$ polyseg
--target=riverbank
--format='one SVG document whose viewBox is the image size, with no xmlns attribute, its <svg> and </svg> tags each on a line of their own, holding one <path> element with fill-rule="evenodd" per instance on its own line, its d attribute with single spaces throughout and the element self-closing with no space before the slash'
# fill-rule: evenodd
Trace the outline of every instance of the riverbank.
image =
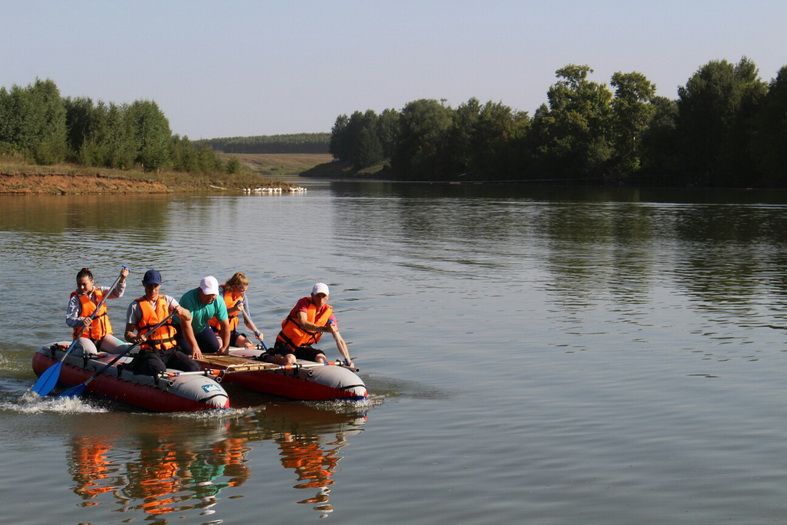
<svg viewBox="0 0 787 525">
<path fill-rule="evenodd" d="M 350 162 L 339 161 L 329 158 L 328 160 L 303 171 L 300 176 L 315 178 L 346 179 L 379 179 L 384 178 L 387 174 L 386 169 L 386 165 L 382 163 L 359 170 L 355 170 Z"/>
<path fill-rule="evenodd" d="M 72 164 L 60 164 L 49 166 L 41 166 L 18 161 L 0 160 L 0 193 L 9 194 L 79 194 L 102 193 L 163 193 L 235 190 L 266 185 L 289 186 L 285 183 L 272 181 L 255 173 L 247 171 L 237 174 L 215 174 L 185 173 L 168 171 L 156 172 L 146 172 L 139 170 L 121 170 L 81 166 Z"/>
<path fill-rule="evenodd" d="M 0 158 L 0 194 L 89 194 L 112 193 L 158 193 L 239 191 L 245 188 L 268 187 L 280 187 L 285 190 L 298 185 L 297 180 L 300 175 L 329 160 L 331 155 L 321 154 L 219 154 L 223 158 L 237 158 L 241 163 L 241 172 L 236 174 L 215 174 L 187 173 L 170 171 L 152 172 L 91 167 L 65 163 L 49 166 L 31 164 L 16 158 Z"/>
</svg>

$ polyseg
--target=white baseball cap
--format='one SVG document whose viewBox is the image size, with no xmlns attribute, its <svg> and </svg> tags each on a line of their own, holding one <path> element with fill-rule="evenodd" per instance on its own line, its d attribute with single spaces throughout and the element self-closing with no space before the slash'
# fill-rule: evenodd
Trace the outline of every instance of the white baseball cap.
<svg viewBox="0 0 787 525">
<path fill-rule="evenodd" d="M 200 286 L 199 287 L 202 292 L 207 295 L 218 295 L 219 291 L 217 279 L 213 276 L 208 276 L 204 277 L 200 282 Z"/>
<path fill-rule="evenodd" d="M 329 290 L 328 286 L 324 283 L 318 282 L 313 286 L 311 294 L 314 295 L 319 294 L 321 293 L 326 295 L 327 297 L 329 294 Z"/>
</svg>

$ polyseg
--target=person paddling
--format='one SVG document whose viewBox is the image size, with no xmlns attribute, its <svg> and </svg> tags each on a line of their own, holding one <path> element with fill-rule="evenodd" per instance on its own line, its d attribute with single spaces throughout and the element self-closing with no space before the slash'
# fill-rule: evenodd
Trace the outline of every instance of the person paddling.
<svg viewBox="0 0 787 525">
<path fill-rule="evenodd" d="M 195 361 L 177 348 L 176 332 L 171 319 L 166 319 L 175 312 L 186 327 L 186 337 L 194 341 L 194 336 L 190 329 L 191 316 L 188 310 L 180 305 L 173 297 L 160 294 L 161 274 L 152 268 L 145 273 L 142 282 L 146 294 L 132 302 L 128 307 L 125 339 L 130 342 L 139 344 L 140 351 L 133 360 L 131 367 L 135 374 L 157 375 L 166 371 L 167 367 L 185 371 L 197 371 L 201 368 Z M 164 324 L 151 333 L 150 329 L 165 320 Z"/>
<path fill-rule="evenodd" d="M 180 304 L 190 312 L 190 329 L 194 336 L 193 341 L 189 339 L 183 319 L 176 320 L 178 327 L 178 342 L 185 353 L 189 354 L 195 359 L 201 359 L 203 353 L 227 354 L 230 342 L 229 318 L 224 300 L 216 300 L 219 293 L 218 280 L 214 277 L 209 275 L 201 279 L 199 287 L 188 291 L 180 298 Z M 218 334 L 221 342 L 217 339 L 215 334 L 208 324 L 211 319 L 215 319 L 219 324 Z"/>
<path fill-rule="evenodd" d="M 95 286 L 93 274 L 89 268 L 82 268 L 76 275 L 76 290 L 72 292 L 69 298 L 66 315 L 66 324 L 73 328 L 73 338 L 77 339 L 84 355 L 95 355 L 100 350 L 115 354 L 124 343 L 112 334 L 112 328 L 107 311 L 106 300 L 121 298 L 124 294 L 129 270 L 124 267 L 121 271 L 118 279 L 113 287 L 99 287 Z"/>
<path fill-rule="evenodd" d="M 241 272 L 237 272 L 219 288 L 219 297 L 223 298 L 227 310 L 230 334 L 229 346 L 254 348 L 254 344 L 245 334 L 238 331 L 239 315 L 243 316 L 245 326 L 254 333 L 258 340 L 263 341 L 263 334 L 256 326 L 248 315 L 245 302 L 249 281 L 245 274 Z M 215 333 L 220 332 L 221 324 L 217 318 L 210 318 L 209 324 Z"/>
<path fill-rule="evenodd" d="M 282 328 L 277 336 L 274 348 L 262 356 L 262 360 L 271 361 L 281 365 L 294 365 L 297 359 L 301 359 L 325 363 L 328 359 L 323 351 L 312 346 L 319 341 L 323 333 L 330 332 L 334 338 L 338 350 L 345 360 L 346 365 L 350 368 L 354 366 L 347 346 L 338 329 L 338 324 L 333 312 L 333 308 L 328 304 L 329 294 L 329 287 L 324 283 L 318 282 L 313 286 L 311 295 L 300 299 L 282 322 Z"/>
</svg>

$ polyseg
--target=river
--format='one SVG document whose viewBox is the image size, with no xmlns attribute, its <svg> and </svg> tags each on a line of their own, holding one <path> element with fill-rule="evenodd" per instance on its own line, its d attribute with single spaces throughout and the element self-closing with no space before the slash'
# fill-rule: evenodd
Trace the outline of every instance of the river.
<svg viewBox="0 0 787 525">
<path fill-rule="evenodd" d="M 226 523 L 389 523 L 670 524 L 771 523 L 787 520 L 787 277 L 787 197 L 773 193 L 692 193 L 369 182 L 315 182 L 303 196 L 0 196 L 0 280 L 5 297 L 0 309 L 0 444 L 2 515 L 6 523 Z M 68 336 L 64 309 L 78 269 L 90 266 L 98 284 L 110 285 L 122 264 L 131 269 L 126 297 L 108 304 L 117 332 L 129 301 L 142 294 L 141 275 L 152 266 L 162 271 L 162 291 L 178 297 L 210 273 L 223 281 L 239 269 L 249 275 L 251 315 L 271 343 L 282 318 L 316 280 L 328 283 L 339 324 L 373 397 L 363 406 L 287 402 L 250 394 L 237 396 L 228 412 L 196 414 L 149 414 L 96 399 L 38 400 L 27 392 L 35 380 L 30 357 L 39 346 Z"/>
</svg>

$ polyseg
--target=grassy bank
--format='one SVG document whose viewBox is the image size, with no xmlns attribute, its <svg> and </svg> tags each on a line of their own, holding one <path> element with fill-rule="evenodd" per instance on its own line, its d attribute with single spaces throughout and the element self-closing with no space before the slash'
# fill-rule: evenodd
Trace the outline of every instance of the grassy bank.
<svg viewBox="0 0 787 525">
<path fill-rule="evenodd" d="M 243 169 L 239 174 L 215 174 L 187 173 L 171 171 L 149 172 L 138 170 L 123 170 L 84 166 L 66 163 L 47 166 L 38 165 L 13 157 L 0 157 L 0 193 L 52 193 L 57 194 L 86 193 L 154 193 L 220 191 L 270 185 L 283 186 L 287 185 L 248 169 Z"/>
<path fill-rule="evenodd" d="M 345 178 L 353 178 L 357 179 L 370 178 L 380 178 L 385 176 L 386 163 L 381 163 L 355 171 L 351 163 L 347 162 L 337 161 L 330 158 L 329 161 L 316 165 L 300 174 L 304 177 L 323 178 L 334 178 L 338 179 Z"/>
<path fill-rule="evenodd" d="M 105 193 L 149 193 L 230 191 L 263 186 L 277 186 L 286 187 L 297 185 L 300 174 L 324 165 L 330 165 L 331 156 L 327 154 L 222 154 L 222 159 L 237 158 L 241 163 L 241 172 L 237 174 L 209 174 L 168 171 L 152 172 L 91 167 L 65 163 L 48 166 L 36 165 L 14 156 L 0 157 L 0 193 L 39 193 L 62 194 Z"/>
<path fill-rule="evenodd" d="M 264 178 L 280 182 L 297 183 L 298 179 L 301 174 L 313 169 L 317 166 L 330 162 L 333 157 L 329 154 L 308 154 L 304 153 L 292 154 L 288 153 L 272 154 L 228 153 L 219 154 L 222 159 L 235 158 L 239 160 L 243 168 Z"/>
</svg>

